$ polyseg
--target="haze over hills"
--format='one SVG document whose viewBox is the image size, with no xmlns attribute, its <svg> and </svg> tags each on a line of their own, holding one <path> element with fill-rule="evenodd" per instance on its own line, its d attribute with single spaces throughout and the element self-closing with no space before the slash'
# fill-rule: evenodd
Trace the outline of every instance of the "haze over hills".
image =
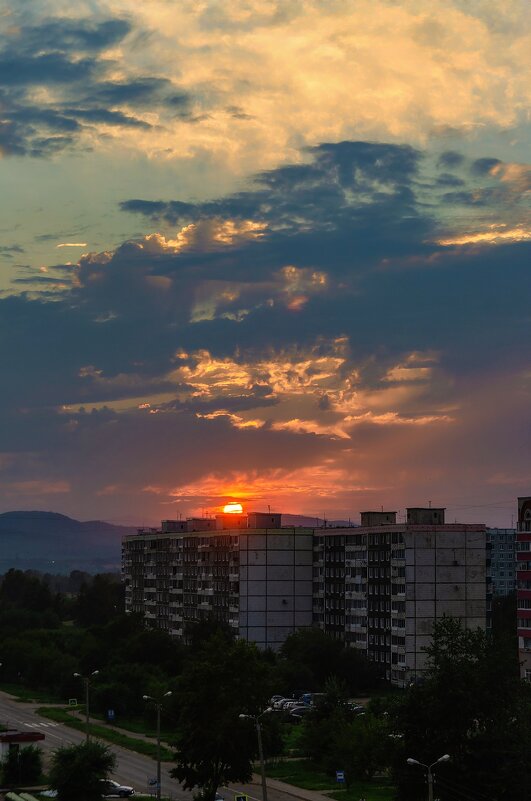
<svg viewBox="0 0 531 801">
<path fill-rule="evenodd" d="M 78 569 L 94 573 L 120 569 L 122 536 L 136 532 L 136 528 L 111 524 L 101 521 L 79 521 L 58 513 L 39 511 L 15 511 L 0 514 L 0 574 L 11 568 L 32 569 L 54 573 L 68 573 L 72 570 Z"/>
<path fill-rule="evenodd" d="M 121 566 L 121 541 L 124 535 L 137 533 L 135 527 L 111 524 L 103 521 L 79 521 L 59 513 L 43 511 L 14 511 L 0 514 L 0 575 L 11 568 L 26 570 L 31 569 L 53 573 L 68 573 L 72 570 L 81 570 L 92 573 L 119 570 Z M 282 514 L 283 526 L 304 527 L 322 527 L 323 519 L 301 515 Z M 349 525 L 348 521 L 327 521 L 327 526 Z"/>
</svg>

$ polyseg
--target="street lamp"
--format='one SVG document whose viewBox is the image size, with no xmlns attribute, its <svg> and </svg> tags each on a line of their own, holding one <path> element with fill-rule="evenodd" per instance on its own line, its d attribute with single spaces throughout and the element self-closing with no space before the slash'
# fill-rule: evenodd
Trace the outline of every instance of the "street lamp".
<svg viewBox="0 0 531 801">
<path fill-rule="evenodd" d="M 148 695 L 142 695 L 144 701 L 151 701 L 155 704 L 157 712 L 157 771 L 157 780 L 156 795 L 157 801 L 160 801 L 161 797 L 161 764 L 160 741 L 161 709 L 163 705 L 163 699 L 172 695 L 172 691 L 168 691 L 156 698 Z"/>
<path fill-rule="evenodd" d="M 90 739 L 90 732 L 89 709 L 89 690 L 92 677 L 99 675 L 99 670 L 95 670 L 87 676 L 82 676 L 82 674 L 76 672 L 72 675 L 77 678 L 81 678 L 84 684 L 85 688 L 85 709 L 86 731 L 86 742 L 88 743 Z"/>
<path fill-rule="evenodd" d="M 249 719 L 254 721 L 257 733 L 259 756 L 261 768 L 262 790 L 262 801 L 267 801 L 267 789 L 264 758 L 262 740 L 262 735 L 261 731 L 260 720 L 264 715 L 269 713 L 273 710 L 269 707 L 259 715 L 255 716 L 243 713 L 239 715 L 239 719 Z"/>
<path fill-rule="evenodd" d="M 426 765 L 412 758 L 407 758 L 407 764 L 412 765 L 418 765 L 426 769 L 427 773 L 428 791 L 428 801 L 433 801 L 433 775 L 432 770 L 436 765 L 440 763 L 446 762 L 451 759 L 449 754 L 445 754 L 433 763 L 430 765 Z"/>
</svg>

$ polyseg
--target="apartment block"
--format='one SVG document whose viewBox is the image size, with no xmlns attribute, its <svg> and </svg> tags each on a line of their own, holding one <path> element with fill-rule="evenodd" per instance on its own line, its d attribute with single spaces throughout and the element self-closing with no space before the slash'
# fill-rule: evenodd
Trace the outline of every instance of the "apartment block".
<svg viewBox="0 0 531 801">
<path fill-rule="evenodd" d="M 486 528 L 487 546 L 488 570 L 492 597 L 504 597 L 514 592 L 516 588 L 516 529 Z"/>
<path fill-rule="evenodd" d="M 123 564 L 127 610 L 143 615 L 147 626 L 164 629 L 174 637 L 185 638 L 187 624 L 213 618 L 228 624 L 236 635 L 265 648 L 278 649 L 289 634 L 302 627 L 315 626 L 365 653 L 394 685 L 404 686 L 421 675 L 427 661 L 423 650 L 430 642 L 434 621 L 447 614 L 462 620 L 466 626 L 485 628 L 487 613 L 486 526 L 444 523 L 444 508 L 409 508 L 404 523 L 396 522 L 396 512 L 378 511 L 362 512 L 362 527 L 330 528 L 281 528 L 281 516 L 262 513 L 163 522 L 160 529 L 143 529 L 123 541 Z M 531 571 L 529 614 L 531 620 Z"/>
<path fill-rule="evenodd" d="M 445 615 L 457 617 L 469 628 L 486 627 L 486 534 L 485 525 L 445 524 L 444 509 L 409 508 L 405 523 L 397 523 L 395 512 L 362 512 L 362 527 L 355 529 L 323 529 L 315 532 L 313 577 L 314 605 L 314 625 L 366 653 L 370 660 L 379 663 L 385 676 L 395 685 L 404 686 L 421 675 L 426 665 L 425 647 L 430 643 L 434 621 Z"/>
<path fill-rule="evenodd" d="M 312 624 L 312 533 L 302 529 L 278 529 L 274 517 L 260 518 L 260 522 L 272 522 L 274 528 L 252 529 L 244 527 L 244 515 L 232 515 L 234 526 L 227 530 L 225 520 L 205 519 L 203 530 L 201 519 L 185 521 L 165 521 L 160 529 L 141 529 L 138 534 L 123 538 L 123 568 L 126 596 L 126 610 L 142 614 L 147 627 L 159 628 L 178 638 L 185 637 L 187 624 L 209 619 L 216 619 L 229 625 L 236 635 L 265 648 L 277 649 L 290 633 Z"/>
<path fill-rule="evenodd" d="M 522 678 L 531 680 L 531 497 L 518 497 L 517 545 L 517 629 L 520 665 Z"/>
</svg>

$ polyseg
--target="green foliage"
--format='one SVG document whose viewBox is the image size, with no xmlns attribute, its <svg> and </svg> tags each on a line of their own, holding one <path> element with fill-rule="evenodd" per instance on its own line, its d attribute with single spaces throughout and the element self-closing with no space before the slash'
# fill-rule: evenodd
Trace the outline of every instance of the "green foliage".
<svg viewBox="0 0 531 801">
<path fill-rule="evenodd" d="M 205 801 L 214 801 L 217 788 L 231 781 L 247 782 L 252 774 L 251 760 L 256 754 L 257 740 L 252 721 L 238 719 L 241 713 L 257 715 L 265 706 L 271 690 L 267 666 L 256 648 L 243 641 L 229 641 L 218 631 L 200 646 L 186 665 L 178 685 L 178 701 L 179 705 L 177 766 L 171 773 L 188 789 L 199 788 Z"/>
<path fill-rule="evenodd" d="M 334 676 L 344 683 L 349 693 L 353 695 L 377 687 L 379 682 L 379 673 L 375 665 L 356 649 L 347 647 L 339 640 L 331 637 L 319 629 L 309 628 L 299 630 L 288 637 L 281 647 L 278 668 L 278 690 L 298 695 L 306 691 L 320 691 L 329 677 Z"/>
<path fill-rule="evenodd" d="M 371 781 L 352 779 L 347 787 L 338 784 L 334 775 L 325 773 L 306 760 L 299 759 L 282 761 L 267 766 L 267 775 L 293 785 L 309 790 L 325 792 L 327 796 L 338 801 L 359 801 L 360 798 L 364 798 L 368 801 L 392 801 L 394 794 L 394 789 L 389 779 L 384 777 L 379 777 Z M 343 764 L 338 769 L 343 769 Z"/>
<path fill-rule="evenodd" d="M 124 603 L 124 588 L 118 576 L 107 574 L 95 575 L 91 582 L 82 584 L 79 593 L 75 612 L 77 621 L 82 626 L 100 625 L 106 623 L 115 616 L 117 612 L 123 609 Z"/>
<path fill-rule="evenodd" d="M 91 723 L 90 726 L 90 732 L 91 736 L 99 739 L 108 741 L 114 744 L 135 752 L 154 758 L 156 757 L 157 750 L 155 744 L 139 738 L 131 737 L 109 727 Z M 84 720 L 74 716 L 64 709 L 56 707 L 43 707 L 38 709 L 38 714 L 55 721 L 59 722 L 84 733 L 86 730 L 86 725 Z M 169 749 L 161 747 L 161 761 L 172 761 L 173 755 Z"/>
<path fill-rule="evenodd" d="M 0 587 L 0 605 L 4 608 L 17 607 L 27 611 L 38 612 L 53 608 L 53 596 L 47 585 L 38 578 L 32 575 L 16 569 L 10 569 L 3 577 Z"/>
<path fill-rule="evenodd" d="M 427 649 L 428 669 L 424 682 L 408 691 L 403 702 L 390 710 L 395 731 L 403 734 L 402 745 L 397 751 L 394 771 L 399 787 L 399 797 L 408 801 L 423 797 L 425 790 L 421 770 L 405 765 L 405 758 L 411 757 L 429 765 L 446 753 L 451 754 L 451 762 L 437 765 L 437 795 L 444 801 L 454 798 L 456 788 L 463 793 L 482 794 L 487 798 L 503 801 L 517 798 L 522 801 L 530 798 L 531 778 L 531 688 L 518 678 L 512 647 L 504 647 L 503 642 L 479 629 L 474 631 L 463 629 L 458 620 L 446 618 L 435 624 L 432 645 Z"/>
<path fill-rule="evenodd" d="M 1 764 L 1 781 L 3 787 L 12 787 L 27 784 L 37 784 L 41 780 L 42 774 L 42 754 L 39 747 L 31 745 L 20 749 L 16 748 L 10 749 L 7 756 Z"/>
<path fill-rule="evenodd" d="M 99 801 L 102 797 L 102 793 L 100 779 L 109 777 L 115 766 L 116 758 L 104 744 L 94 741 L 85 744 L 59 748 L 54 752 L 49 773 L 49 781 L 51 788 L 57 790 L 58 796 L 58 801 Z"/>
</svg>

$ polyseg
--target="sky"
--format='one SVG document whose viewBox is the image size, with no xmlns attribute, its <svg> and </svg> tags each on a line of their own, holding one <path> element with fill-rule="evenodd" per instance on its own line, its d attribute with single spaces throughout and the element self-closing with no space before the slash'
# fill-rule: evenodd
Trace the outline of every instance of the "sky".
<svg viewBox="0 0 531 801">
<path fill-rule="evenodd" d="M 433 505 L 447 507 L 447 519 L 510 527 L 518 495 L 531 495 L 531 217 L 530 117 L 531 17 L 525 0 L 175 0 L 21 0 L 0 4 L 0 415 L 0 510 L 37 509 L 139 525 L 190 514 L 213 513 L 233 499 L 245 507 L 357 521 L 361 510 Z"/>
</svg>

